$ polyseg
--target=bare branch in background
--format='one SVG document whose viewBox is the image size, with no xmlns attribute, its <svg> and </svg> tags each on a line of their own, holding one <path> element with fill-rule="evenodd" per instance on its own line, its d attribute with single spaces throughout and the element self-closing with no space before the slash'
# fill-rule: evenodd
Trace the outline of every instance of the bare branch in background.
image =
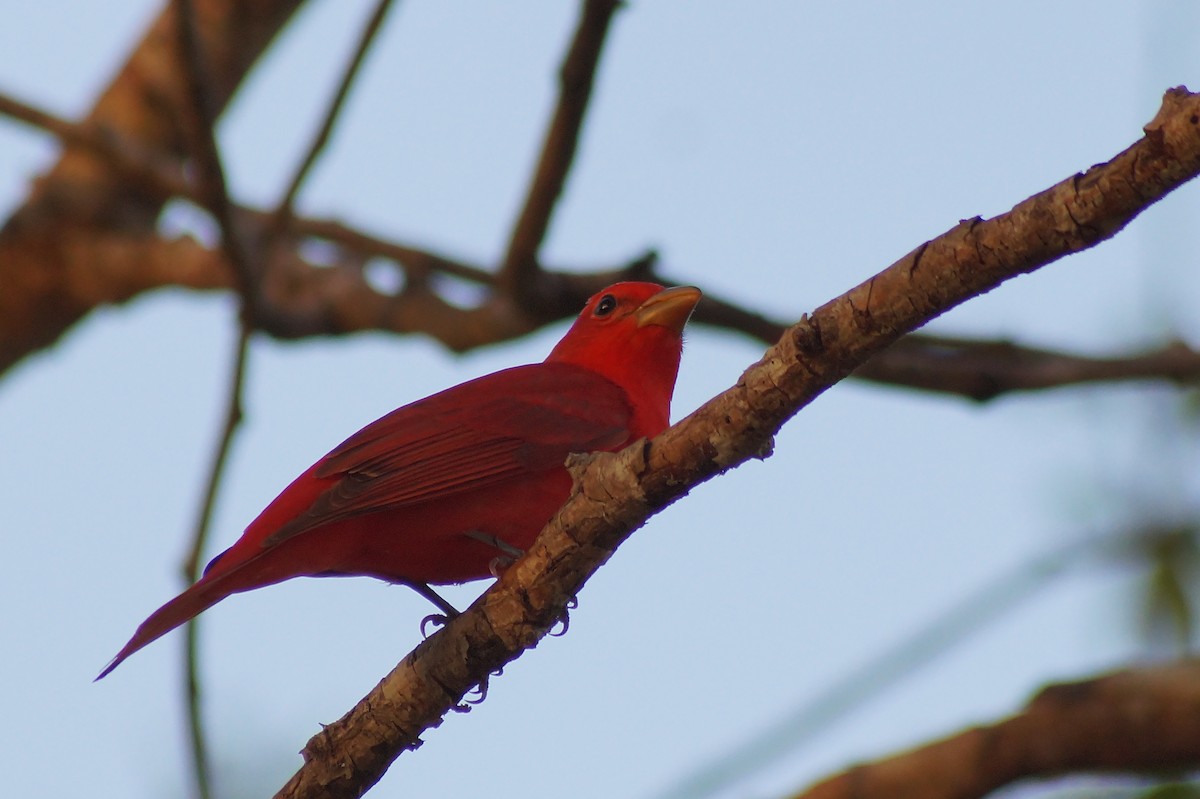
<svg viewBox="0 0 1200 799">
<path fill-rule="evenodd" d="M 257 255 L 251 253 L 245 237 L 238 225 L 239 219 L 230 197 L 224 169 L 215 136 L 215 126 L 220 110 L 212 84 L 211 68 L 201 42 L 192 0 L 174 0 L 178 24 L 176 38 L 181 61 L 180 73 L 184 80 L 186 101 L 180 108 L 189 119 L 186 132 L 192 159 L 196 166 L 198 186 L 206 207 L 219 225 L 221 248 L 233 268 L 242 310 L 243 324 L 251 326 L 256 315 L 259 275 Z"/>
<path fill-rule="evenodd" d="M 524 335 L 539 325 L 571 316 L 589 294 L 616 279 L 666 280 L 655 271 L 654 257 L 640 257 L 627 264 L 591 272 L 542 272 L 558 290 L 543 296 L 536 322 L 495 292 L 496 276 L 485 268 L 417 246 L 391 241 L 334 220 L 293 219 L 287 242 L 277 242 L 262 288 L 269 312 L 257 328 L 282 338 L 344 334 L 370 330 L 428 334 L 458 352 Z M 10 258 L 0 261 L 0 275 L 12 304 L 0 316 L 0 371 L 50 343 L 91 308 L 127 301 L 163 285 L 208 290 L 232 289 L 228 259 L 188 239 L 169 239 L 70 225 L 29 239 L 11 230 L 0 236 L 0 253 L 11 243 Z M 1005 342 L 913 334 L 855 371 L 854 378 L 985 401 L 1007 393 L 1089 383 L 1148 380 L 1194 383 L 1200 378 L 1200 353 L 1182 342 L 1123 356 L 1091 357 Z M 203 193 L 185 181 L 176 162 L 154 156 L 153 151 L 137 147 L 117 130 L 69 122 L 0 94 L 0 111 L 59 136 L 66 144 L 87 150 L 151 193 L 186 198 L 204 207 Z M 768 344 L 776 340 L 786 325 L 709 294 L 697 310 L 695 322 L 744 333 Z M 492 299 L 473 309 L 462 309 L 447 302 L 428 287 L 428 278 L 437 272 L 493 289 Z M 394 262 L 414 289 L 397 298 L 379 293 L 362 275 L 362 263 L 377 256 Z M 58 292 L 66 292 L 72 312 L 67 316 L 44 312 L 31 291 L 43 291 L 48 282 L 36 278 L 55 260 Z M 271 234 L 271 214 L 239 207 L 235 213 L 251 241 L 265 241 Z M 314 264 L 304 258 L 305 246 L 314 240 L 336 245 L 338 262 Z"/>
<path fill-rule="evenodd" d="M 112 130 L 73 123 L 6 94 L 0 93 L 0 114 L 48 132 L 57 138 L 66 146 L 90 151 L 118 173 L 122 180 L 140 187 L 144 191 L 165 196 L 190 197 L 192 188 L 185 178 L 180 163 L 160 157 L 152 150 L 140 150 L 134 144 Z"/>
<path fill-rule="evenodd" d="M 54 344 L 64 332 L 97 307 L 94 296 L 115 294 L 119 287 L 96 285 L 87 252 L 115 241 L 146 243 L 141 238 L 153 234 L 163 206 L 171 195 L 156 187 L 131 182 L 91 147 L 66 146 L 56 165 L 35 181 L 26 200 L 0 231 L 0 373 L 28 355 Z M 104 130 L 140 153 L 153 151 L 155 161 L 182 164 L 186 149 L 175 112 L 182 89 L 178 81 L 174 5 L 167 4 L 78 128 L 85 131 Z M 214 74 L 213 102 L 222 109 L 239 84 L 301 2 L 293 0 L 196 0 L 199 26 Z M 143 278 L 131 277 L 123 264 L 123 279 L 145 283 Z M 108 263 L 99 274 L 112 274 L 114 265 Z"/>
<path fill-rule="evenodd" d="M 284 338 L 335 335 L 380 330 L 401 334 L 424 332 L 458 352 L 529 333 L 530 323 L 496 305 L 473 312 L 450 305 L 425 288 L 400 299 L 380 294 L 362 275 L 361 264 L 375 256 L 394 262 L 413 285 L 425 287 L 430 275 L 443 274 L 485 287 L 495 287 L 496 275 L 478 266 L 422 247 L 389 240 L 336 220 L 299 217 L 290 222 L 286 253 L 277 248 L 266 282 L 287 288 L 284 293 L 267 290 L 272 316 L 260 322 L 261 331 Z M 918 333 L 907 336 L 854 372 L 856 379 L 985 401 L 1010 393 L 1082 384 L 1150 380 L 1190 384 L 1200 382 L 1200 353 L 1182 341 L 1122 356 L 1093 357 L 1001 341 L 956 338 Z M 97 233 L 63 249 L 64 283 L 76 287 L 80 305 L 94 307 L 127 301 L 163 285 L 203 290 L 230 290 L 230 266 L 222 255 L 188 239 L 161 239 Z M 167 165 L 154 166 L 146 154 L 134 154 L 125 141 L 113 135 L 102 135 L 0 95 L 0 110 L 110 159 L 114 167 L 152 187 L 204 205 L 200 193 Z M 642 256 L 632 262 L 592 273 L 548 272 L 561 288 L 558 305 L 544 304 L 544 322 L 570 317 L 592 292 L 618 279 L 669 280 L 656 271 L 654 259 Z M 767 344 L 776 341 L 787 325 L 707 293 L 693 321 L 744 334 Z M 271 214 L 240 207 L 244 227 L 256 241 L 269 235 Z M 342 258 L 336 263 L 311 263 L 302 257 L 303 248 L 313 240 L 334 245 Z"/>
<path fill-rule="evenodd" d="M 220 249 L 230 263 L 240 301 L 238 329 L 233 355 L 224 424 L 219 434 L 200 507 L 182 570 L 185 587 L 199 579 L 201 553 L 205 550 L 215 503 L 224 477 L 229 451 L 243 418 L 243 393 L 251 334 L 261 306 L 259 287 L 261 254 L 252 251 L 239 225 L 240 217 L 230 197 L 222 159 L 214 130 L 222 104 L 214 87 L 215 77 L 200 31 L 193 0 L 173 0 L 176 13 L 176 44 L 185 91 L 179 111 L 189 121 L 185 134 L 196 170 L 198 190 L 220 229 Z M 209 750 L 200 699 L 198 621 L 190 618 L 185 628 L 184 699 L 189 734 L 193 774 L 199 799 L 208 799 L 212 795 Z"/>
<path fill-rule="evenodd" d="M 1093 357 L 1018 345 L 1011 342 L 961 339 L 919 334 L 907 337 L 857 370 L 851 377 L 879 383 L 957 395 L 982 402 L 1012 393 L 1090 384 L 1153 380 L 1166 381 L 1181 385 L 1200 383 L 1200 353 L 1181 341 L 1123 356 Z"/>
<path fill-rule="evenodd" d="M 359 41 L 345 68 L 341 79 L 322 121 L 283 196 L 276 212 L 281 219 L 292 216 L 295 199 L 320 154 L 326 145 L 354 81 L 364 60 L 393 4 L 393 0 L 377 0 L 376 6 L 360 35 Z"/>
<path fill-rule="evenodd" d="M 535 278 L 539 270 L 538 253 L 547 233 L 552 215 L 559 199 L 575 156 L 584 118 L 591 95 L 598 64 L 613 15 L 620 5 L 617 0 L 585 0 L 581 17 L 572 42 L 561 69 L 559 99 L 544 140 L 541 156 L 532 178 L 522 210 L 514 225 L 501 271 L 501 282 L 506 292 L 515 297 L 535 293 L 521 304 L 538 305 L 541 298 Z"/>
<path fill-rule="evenodd" d="M 1173 664 L 1126 670 L 1080 682 L 1052 685 L 1040 691 L 1018 715 L 988 726 L 976 727 L 903 754 L 855 767 L 796 794 L 793 799 L 978 799 L 1023 779 L 1052 777 L 1072 773 L 1129 773 L 1195 769 L 1200 762 L 1200 662 L 1189 660 Z"/>
</svg>

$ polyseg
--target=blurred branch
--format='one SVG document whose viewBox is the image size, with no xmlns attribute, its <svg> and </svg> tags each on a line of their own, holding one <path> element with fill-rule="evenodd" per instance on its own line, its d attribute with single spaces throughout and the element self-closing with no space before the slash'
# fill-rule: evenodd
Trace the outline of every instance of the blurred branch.
<svg viewBox="0 0 1200 799">
<path fill-rule="evenodd" d="M 514 225 L 501 270 L 501 283 L 505 292 L 519 300 L 537 286 L 538 253 L 574 159 L 585 114 L 591 95 L 598 63 L 613 15 L 621 3 L 617 0 L 584 0 L 582 14 L 573 39 L 560 71 L 560 89 L 558 103 L 547 131 L 539 161 L 531 181 L 523 208 Z"/>
<path fill-rule="evenodd" d="M 904 337 L 854 371 L 851 378 L 957 396 L 983 403 L 1013 392 L 1022 392 L 1086 384 L 1154 380 L 1167 380 L 1181 385 L 1200 383 L 1200 352 L 1179 340 L 1160 347 L 1120 356 L 1094 357 L 1000 341 L 913 333 Z M 786 325 L 706 294 L 692 321 L 739 332 L 769 344 L 775 342 L 785 331 Z"/>
<path fill-rule="evenodd" d="M 174 0 L 176 15 L 176 39 L 185 91 L 182 109 L 189 118 L 188 139 L 197 174 L 197 183 L 206 207 L 219 224 L 221 250 L 231 265 L 240 301 L 240 311 L 225 418 L 216 446 L 202 501 L 183 571 L 185 588 L 199 578 L 199 562 L 208 537 L 213 508 L 221 486 L 228 454 L 243 416 L 242 396 L 250 340 L 259 306 L 259 268 L 238 225 L 239 218 L 231 200 L 215 132 L 220 107 L 213 85 L 213 74 L 201 40 L 193 0 Z M 200 799 L 211 797 L 211 766 L 200 698 L 198 623 L 194 618 L 187 622 L 185 640 L 184 696 L 192 758 L 192 771 Z"/>
<path fill-rule="evenodd" d="M 290 224 L 290 239 L 277 248 L 260 288 L 259 330 L 283 338 L 383 330 L 399 333 L 425 332 L 456 352 L 503 341 L 572 315 L 590 293 L 617 279 L 664 279 L 655 273 L 653 257 L 590 273 L 541 272 L 542 282 L 559 290 L 541 293 L 537 319 L 499 294 L 492 271 L 418 247 L 386 240 L 334 220 L 298 218 Z M 230 288 L 231 260 L 190 240 L 156 240 L 148 235 L 75 227 L 47 232 L 48 243 L 0 241 L 1 266 L 13 279 L 6 283 L 11 305 L 0 314 L 0 371 L 54 340 L 91 308 L 130 299 L 154 288 L 175 285 L 208 290 Z M 1191 384 L 1200 380 L 1200 353 L 1182 342 L 1125 356 L 1091 357 L 998 341 L 973 340 L 916 334 L 905 337 L 858 369 L 855 378 L 986 401 L 1007 393 L 1090 383 L 1158 379 Z M 68 144 L 93 153 L 148 193 L 186 198 L 205 208 L 212 205 L 211 195 L 186 181 L 178 162 L 136 145 L 115 131 L 91 121 L 78 125 L 0 94 L 0 112 L 49 131 Z M 786 325 L 708 294 L 697 310 L 694 321 L 740 332 L 769 344 L 778 339 Z M 463 309 L 444 301 L 426 282 L 436 272 L 492 289 L 491 296 L 475 308 Z M 379 293 L 362 275 L 362 262 L 380 256 L 400 267 L 413 289 L 395 297 Z M 226 220 L 248 234 L 242 238 L 261 243 L 271 234 L 270 213 L 226 205 Z M 57 260 L 55 290 L 69 295 L 68 309 L 48 309 L 26 293 L 49 284 L 31 277 L 43 272 L 48 257 Z M 314 239 L 336 245 L 340 259 L 333 269 L 303 259 L 304 246 Z M 587 48 L 573 47 L 568 63 L 592 63 L 575 54 Z M 356 54 L 360 55 L 379 12 L 377 8 Z M 596 22 L 581 23 L 580 30 L 594 31 Z"/>
<path fill-rule="evenodd" d="M 852 377 L 875 382 L 954 394 L 982 402 L 1010 393 L 1086 384 L 1154 380 L 1163 380 L 1182 385 L 1200 383 L 1200 353 L 1180 340 L 1125 356 L 1093 357 L 1018 345 L 1007 341 L 985 341 L 927 335 L 912 335 L 901 340 L 881 357 L 877 357 L 856 371 Z"/>
<path fill-rule="evenodd" d="M 711 758 L 661 794 L 659 799 L 701 799 L 717 795 L 739 782 L 779 761 L 783 756 L 794 756 L 803 745 L 816 739 L 830 727 L 975 634 L 982 631 L 1089 555 L 1127 545 L 1135 537 L 1124 535 L 1078 540 L 1019 564 L 957 602 L 894 645 L 838 678 L 835 682 L 767 728 L 735 744 L 721 754 Z"/>
<path fill-rule="evenodd" d="M 1018 715 L 991 725 L 973 728 L 910 752 L 852 768 L 795 795 L 797 799 L 975 799 L 1023 779 L 1048 777 L 1074 772 L 1119 773 L 1195 769 L 1200 765 L 1200 661 L 1188 660 L 1172 664 L 1127 670 L 1079 682 L 1053 685 L 1041 690 Z"/>
<path fill-rule="evenodd" d="M 77 146 L 79 139 L 63 139 L 66 144 L 56 164 L 34 182 L 24 203 L 0 230 L 0 374 L 28 355 L 51 345 L 68 329 L 97 307 L 93 297 L 119 294 L 132 282 L 147 284 L 145 277 L 129 275 L 129 265 L 104 264 L 100 275 L 117 275 L 125 282 L 116 286 L 98 285 L 100 277 L 92 273 L 88 249 L 106 249 L 110 259 L 117 249 L 145 249 L 144 237 L 153 234 L 160 210 L 179 185 L 167 191 L 165 183 L 177 184 L 185 156 L 184 137 L 179 125 L 179 101 L 182 90 L 177 68 L 175 4 L 167 3 L 76 129 L 129 144 L 120 148 L 139 159 L 152 152 L 154 163 L 170 162 L 170 170 L 160 170 L 163 186 L 129 178 L 129 170 L 116 167 L 93 146 Z M 298 7 L 301 0 L 196 0 L 199 31 L 215 75 L 213 101 L 217 109 L 223 108 L 242 79 Z M 53 120 L 26 114 L 25 119 L 53 125 Z M 10 103 L 8 111 L 22 111 Z"/>
<path fill-rule="evenodd" d="M 732 786 L 779 761 L 784 756 L 794 757 L 804 744 L 819 739 L 829 728 L 968 638 L 980 632 L 1070 569 L 1094 565 L 1126 567 L 1131 564 L 1153 572 L 1155 580 L 1163 569 L 1175 571 L 1196 557 L 1197 529 L 1191 525 L 1135 525 L 1102 535 L 1086 536 L 1029 559 L 1008 570 L 939 613 L 936 617 L 865 663 L 841 676 L 832 684 L 770 726 L 713 757 L 658 796 L 662 799 L 701 799 L 727 792 Z M 1179 604 L 1164 609 L 1171 622 L 1186 630 L 1191 619 L 1188 598 L 1178 596 Z"/>
<path fill-rule="evenodd" d="M 215 135 L 215 126 L 219 109 L 211 83 L 210 67 L 200 39 L 192 0 L 173 0 L 177 11 L 177 35 L 183 80 L 186 90 L 186 102 L 183 107 L 190 117 L 191 125 L 186 125 L 192 158 L 196 165 L 197 181 L 204 205 L 214 217 L 221 232 L 220 245 L 234 271 L 244 323 L 251 327 L 258 301 L 258 268 L 246 242 L 246 238 L 239 229 Z"/>
<path fill-rule="evenodd" d="M 403 269 L 409 278 L 424 281 L 433 273 L 438 272 L 463 279 L 481 286 L 493 286 L 496 278 L 490 273 L 480 268 L 429 250 L 384 239 L 372 235 L 338 221 L 300 217 L 294 220 L 290 226 L 293 232 L 304 236 L 331 242 L 364 260 L 371 257 L 381 257 L 391 260 Z"/>
<path fill-rule="evenodd" d="M 200 577 L 200 567 L 213 513 L 235 434 L 243 418 L 243 394 L 251 330 L 245 325 L 240 325 L 236 341 L 224 420 L 216 442 L 201 502 L 181 571 L 185 587 L 195 582 Z M 185 703 L 192 754 L 192 763 L 198 794 L 202 799 L 211 796 L 211 770 L 201 708 L 201 684 L 199 673 L 198 619 L 193 618 L 185 625 Z"/>
<path fill-rule="evenodd" d="M 1144 137 L 1115 158 L 1041 192 L 991 220 L 969 219 L 920 247 L 869 280 L 819 308 L 791 328 L 733 386 L 651 441 L 640 442 L 621 452 L 579 458 L 573 469 L 576 484 L 570 498 L 527 552 L 465 612 L 416 648 L 352 710 L 312 738 L 304 749 L 305 763 L 278 797 L 361 796 L 403 751 L 416 747 L 425 731 L 438 724 L 469 690 L 542 639 L 591 575 L 644 520 L 703 482 L 750 459 L 767 457 L 779 428 L 806 405 L 901 336 L 946 311 L 1013 278 L 1111 237 L 1154 202 L 1200 172 L 1200 96 L 1177 89 L 1169 91 Z M 1190 706 L 1180 719 L 1161 719 L 1190 727 L 1186 752 L 1194 753 L 1200 739 L 1200 707 Z M 1078 735 L 1085 745 L 1106 743 L 1107 739 Z M 1095 751 L 1092 760 L 1103 763 L 1107 752 Z M 1070 699 L 1060 691 L 1050 699 Z"/>
<path fill-rule="evenodd" d="M 185 135 L 179 124 L 179 98 L 184 90 L 178 70 L 176 4 L 166 3 L 109 85 L 101 93 L 80 127 L 86 130 L 102 130 L 136 146 L 138 153 L 153 152 L 159 158 L 177 164 L 185 157 Z M 36 183 L 22 208 L 14 216 L 18 227 L 48 224 L 67 212 L 69 219 L 118 225 L 127 232 L 150 229 L 163 203 L 170 196 L 156 191 L 135 191 L 109 163 L 87 147 L 67 147 L 55 165 Z M 195 0 L 198 37 L 202 40 L 212 75 L 210 98 L 214 113 L 223 109 L 251 66 L 255 63 L 300 4 L 302 0 Z M 63 194 L 86 195 L 89 207 L 62 206 Z"/>
<path fill-rule="evenodd" d="M 362 277 L 360 264 L 378 256 L 396 263 L 412 282 L 423 284 L 436 272 L 487 287 L 496 286 L 496 275 L 480 267 L 427 249 L 378 237 L 336 220 L 299 217 L 290 222 L 290 247 L 269 266 L 276 271 L 275 284 L 290 287 L 286 295 L 268 297 L 273 319 L 260 319 L 260 330 L 284 338 L 381 330 L 397 333 L 425 332 L 457 352 L 529 333 L 535 324 L 497 304 L 474 312 L 453 307 L 428 291 L 417 292 L 401 301 L 381 294 Z M 1092 357 L 1007 342 L 911 334 L 855 371 L 853 378 L 985 401 L 1010 393 L 1082 384 L 1165 379 L 1180 384 L 1200 383 L 1200 353 L 1182 341 L 1124 356 Z M 74 287 L 81 308 L 127 301 L 147 291 L 170 285 L 205 290 L 230 289 L 228 260 L 195 242 L 99 232 L 64 251 L 63 284 Z M 205 197 L 164 160 L 155 165 L 149 154 L 138 152 L 119 137 L 74 124 L 0 95 L 0 114 L 10 114 L 111 160 L 114 167 L 151 189 L 179 196 L 205 206 Z M 540 324 L 570 317 L 590 293 L 618 279 L 663 280 L 650 260 L 638 259 L 628 264 L 592 273 L 548 273 L 570 289 L 545 298 Z M 697 310 L 693 321 L 774 343 L 787 325 L 708 294 Z M 338 274 L 301 258 L 304 245 L 312 239 L 334 244 L 342 253 L 345 268 Z M 237 207 L 242 226 L 258 241 L 268 236 L 270 213 Z M 41 313 L 26 320 L 30 326 L 63 324 Z M 445 324 L 436 321 L 444 310 L 451 316 Z M 28 353 L 15 351 L 7 356 L 16 359 Z M 360 308 L 352 314 L 336 309 Z"/>
<path fill-rule="evenodd" d="M 138 148 L 111 129 L 72 122 L 0 92 L 0 114 L 53 134 L 65 145 L 90 151 L 119 173 L 122 179 L 141 187 L 146 191 L 166 196 L 188 196 L 192 194 L 192 188 L 185 178 L 180 164 L 176 161 L 156 156 L 155 152 Z"/>
<path fill-rule="evenodd" d="M 370 48 L 388 12 L 393 4 L 392 0 L 378 0 L 360 36 L 357 46 L 345 68 L 341 80 L 319 127 L 279 204 L 276 214 L 281 220 L 292 216 L 294 203 L 300 189 L 309 174 L 319 155 L 326 145 L 338 117 L 367 52 Z"/>
</svg>

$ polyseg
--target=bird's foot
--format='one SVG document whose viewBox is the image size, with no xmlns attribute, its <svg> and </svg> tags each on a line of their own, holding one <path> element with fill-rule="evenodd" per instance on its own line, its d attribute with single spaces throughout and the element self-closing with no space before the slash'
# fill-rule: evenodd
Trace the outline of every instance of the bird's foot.
<svg viewBox="0 0 1200 799">
<path fill-rule="evenodd" d="M 423 639 L 427 639 L 432 634 L 427 628 L 433 626 L 435 632 L 439 629 L 445 627 L 452 618 L 442 614 L 430 614 L 423 618 L 420 623 L 420 631 Z"/>
<path fill-rule="evenodd" d="M 503 553 L 489 561 L 489 573 L 496 579 L 519 558 L 525 554 L 524 550 L 520 549 L 493 535 L 479 531 L 468 531 L 465 536 L 498 550 Z"/>
<path fill-rule="evenodd" d="M 437 606 L 442 612 L 424 617 L 420 624 L 420 630 L 423 638 L 428 638 L 430 634 L 427 629 L 431 624 L 436 628 L 441 628 L 461 614 L 456 608 L 434 591 L 427 583 L 407 583 L 411 588 Z"/>
<path fill-rule="evenodd" d="M 488 691 L 490 678 L 494 676 L 501 676 L 503 673 L 503 666 L 495 671 L 486 676 L 464 696 L 464 699 L 454 707 L 455 712 L 465 713 L 469 712 L 473 707 L 482 703 L 486 698 Z"/>
<path fill-rule="evenodd" d="M 561 615 L 553 624 L 548 634 L 554 637 L 562 637 L 569 631 L 570 621 L 569 611 L 578 607 L 578 600 L 577 596 L 572 596 L 566 603 Z M 555 629 L 561 626 L 561 629 Z"/>
</svg>

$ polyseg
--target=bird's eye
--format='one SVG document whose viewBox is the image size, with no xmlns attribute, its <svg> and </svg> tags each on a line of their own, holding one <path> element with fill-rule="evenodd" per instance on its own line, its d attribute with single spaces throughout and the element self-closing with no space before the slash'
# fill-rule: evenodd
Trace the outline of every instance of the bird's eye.
<svg viewBox="0 0 1200 799">
<path fill-rule="evenodd" d="M 594 311 L 594 316 L 599 317 L 606 316 L 616 309 L 618 303 L 615 297 L 610 294 L 605 294 L 598 302 Z"/>
</svg>

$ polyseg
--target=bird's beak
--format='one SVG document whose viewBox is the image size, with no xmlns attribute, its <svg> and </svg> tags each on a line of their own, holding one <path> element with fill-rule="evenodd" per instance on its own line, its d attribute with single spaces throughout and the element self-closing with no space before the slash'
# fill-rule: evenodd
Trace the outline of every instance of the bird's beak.
<svg viewBox="0 0 1200 799">
<path fill-rule="evenodd" d="M 635 313 L 638 327 L 654 325 L 668 328 L 678 333 L 682 331 L 692 312 L 701 297 L 701 290 L 690 285 L 665 289 L 645 300 Z"/>
</svg>

